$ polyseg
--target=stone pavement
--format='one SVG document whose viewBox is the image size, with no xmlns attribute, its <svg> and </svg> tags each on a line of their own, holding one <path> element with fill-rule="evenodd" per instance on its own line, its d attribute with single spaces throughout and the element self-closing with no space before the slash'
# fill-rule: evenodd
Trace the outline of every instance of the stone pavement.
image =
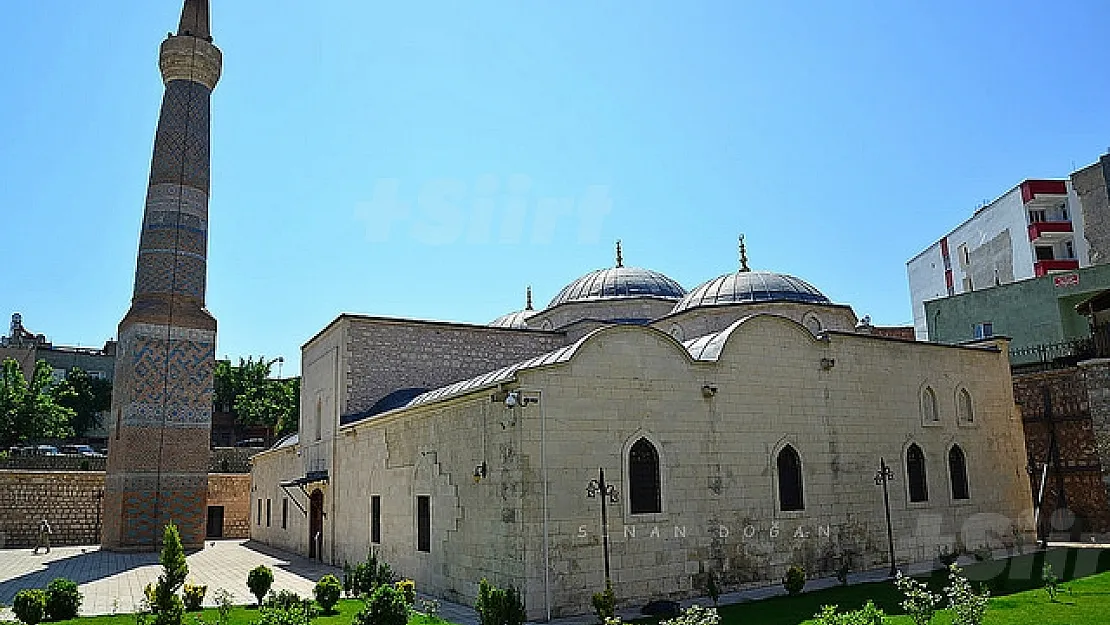
<svg viewBox="0 0 1110 625">
<path fill-rule="evenodd" d="M 102 551 L 97 547 L 56 547 L 48 554 L 33 555 L 30 549 L 0 549 L 0 604 L 10 605 L 16 593 L 25 588 L 44 588 L 53 578 L 64 577 L 77 582 L 84 598 L 80 614 L 89 615 L 135 612 L 141 604 L 144 586 L 156 580 L 161 571 L 157 553 L 125 554 Z M 328 572 L 342 578 L 341 569 L 245 540 L 208 541 L 204 549 L 187 555 L 190 583 L 208 585 L 205 605 L 211 605 L 215 589 L 223 588 L 230 592 L 236 604 L 251 604 L 256 601 L 245 584 L 248 572 L 262 563 L 274 571 L 273 590 L 290 590 L 302 596 L 311 596 L 316 581 Z M 440 601 L 441 617 L 461 625 L 477 625 L 477 614 L 466 606 Z M 9 609 L 0 609 L 0 620 L 13 619 Z"/>
</svg>

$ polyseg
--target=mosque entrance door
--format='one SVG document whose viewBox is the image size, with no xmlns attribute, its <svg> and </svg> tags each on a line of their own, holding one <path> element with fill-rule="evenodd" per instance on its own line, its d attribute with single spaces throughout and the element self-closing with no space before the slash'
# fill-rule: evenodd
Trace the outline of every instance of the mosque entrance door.
<svg viewBox="0 0 1110 625">
<path fill-rule="evenodd" d="M 323 526 L 324 510 L 323 506 L 324 502 L 324 496 L 321 490 L 317 489 L 310 495 L 309 526 L 309 555 L 310 559 L 322 559 Z"/>
</svg>

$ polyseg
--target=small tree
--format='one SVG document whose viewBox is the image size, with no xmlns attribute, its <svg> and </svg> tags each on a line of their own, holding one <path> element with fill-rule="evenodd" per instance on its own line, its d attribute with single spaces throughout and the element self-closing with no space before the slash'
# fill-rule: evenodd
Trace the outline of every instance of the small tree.
<svg viewBox="0 0 1110 625">
<path fill-rule="evenodd" d="M 171 523 L 165 526 L 163 533 L 163 545 L 160 558 L 163 571 L 154 586 L 147 586 L 147 595 L 154 618 L 154 625 L 181 625 L 185 606 L 176 592 L 183 586 L 188 574 L 188 567 L 176 525 Z"/>
<path fill-rule="evenodd" d="M 401 592 L 406 602 L 411 607 L 415 606 L 416 598 L 415 581 L 410 579 L 406 579 L 395 582 L 395 586 Z"/>
<path fill-rule="evenodd" d="M 898 572 L 895 582 L 896 588 L 903 594 L 904 600 L 899 604 L 916 625 L 928 625 L 932 619 L 942 599 L 941 595 L 930 591 L 925 583 L 920 582 L 910 577 Z"/>
<path fill-rule="evenodd" d="M 339 599 L 342 592 L 342 585 L 338 579 L 333 575 L 328 574 L 322 577 L 315 586 L 314 591 L 314 596 L 317 602 L 321 607 L 325 615 L 334 614 L 333 609 Z"/>
<path fill-rule="evenodd" d="M 1045 563 L 1042 569 L 1041 578 L 1043 586 L 1047 593 L 1051 602 L 1056 602 L 1059 590 L 1059 582 L 1058 578 L 1055 574 L 1053 568 L 1050 563 Z"/>
<path fill-rule="evenodd" d="M 251 592 L 257 599 L 258 607 L 262 606 L 263 600 L 269 591 L 274 579 L 272 570 L 264 565 L 260 565 L 248 572 L 247 585 Z"/>
<path fill-rule="evenodd" d="M 962 570 L 954 564 L 949 566 L 949 584 L 945 589 L 945 593 L 948 597 L 949 607 L 953 614 L 952 625 L 981 625 L 989 603 L 989 590 L 984 588 L 978 593 L 972 589 L 966 577 L 962 576 Z"/>
<path fill-rule="evenodd" d="M 706 592 L 708 597 L 713 601 L 714 607 L 718 607 L 719 600 L 721 593 L 721 589 L 718 583 L 717 576 L 713 571 L 709 571 L 706 583 Z"/>
</svg>

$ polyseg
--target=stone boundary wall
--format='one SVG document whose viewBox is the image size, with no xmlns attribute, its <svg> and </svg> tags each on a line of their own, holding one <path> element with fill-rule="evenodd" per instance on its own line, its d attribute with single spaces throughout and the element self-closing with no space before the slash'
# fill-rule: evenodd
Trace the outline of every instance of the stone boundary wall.
<svg viewBox="0 0 1110 625">
<path fill-rule="evenodd" d="M 34 546 L 39 522 L 45 518 L 52 526 L 51 546 L 99 544 L 103 519 L 102 502 L 105 474 L 99 471 L 0 470 L 0 548 L 29 548 Z M 208 476 L 209 506 L 224 506 L 223 538 L 249 538 L 250 474 L 212 474 Z"/>
<path fill-rule="evenodd" d="M 37 528 L 42 519 L 48 520 L 52 528 L 51 545 L 90 545 L 99 544 L 104 480 L 104 472 L 2 470 L 0 474 L 0 548 L 33 547 L 37 538 Z"/>
<path fill-rule="evenodd" d="M 0 470 L 63 471 L 104 472 L 106 468 L 107 458 L 101 457 L 54 456 L 13 456 L 0 459 Z M 210 453 L 209 473 L 250 473 L 250 457 L 264 450 L 257 448 L 213 448 Z"/>
</svg>

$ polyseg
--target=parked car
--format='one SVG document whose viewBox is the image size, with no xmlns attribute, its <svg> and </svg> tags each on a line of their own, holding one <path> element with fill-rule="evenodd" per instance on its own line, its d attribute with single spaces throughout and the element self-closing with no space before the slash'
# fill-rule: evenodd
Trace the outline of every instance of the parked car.
<svg viewBox="0 0 1110 625">
<path fill-rule="evenodd" d="M 91 446 L 82 444 L 76 445 L 65 445 L 60 448 L 60 452 L 64 455 L 74 455 L 84 457 L 104 457 L 104 454 L 97 451 Z"/>
<path fill-rule="evenodd" d="M 34 447 L 33 455 L 48 456 L 56 456 L 60 455 L 57 447 L 50 445 L 38 445 Z"/>
<path fill-rule="evenodd" d="M 265 446 L 265 442 L 263 438 L 250 438 L 242 440 L 235 442 L 235 447 L 240 447 L 261 448 Z"/>
</svg>

